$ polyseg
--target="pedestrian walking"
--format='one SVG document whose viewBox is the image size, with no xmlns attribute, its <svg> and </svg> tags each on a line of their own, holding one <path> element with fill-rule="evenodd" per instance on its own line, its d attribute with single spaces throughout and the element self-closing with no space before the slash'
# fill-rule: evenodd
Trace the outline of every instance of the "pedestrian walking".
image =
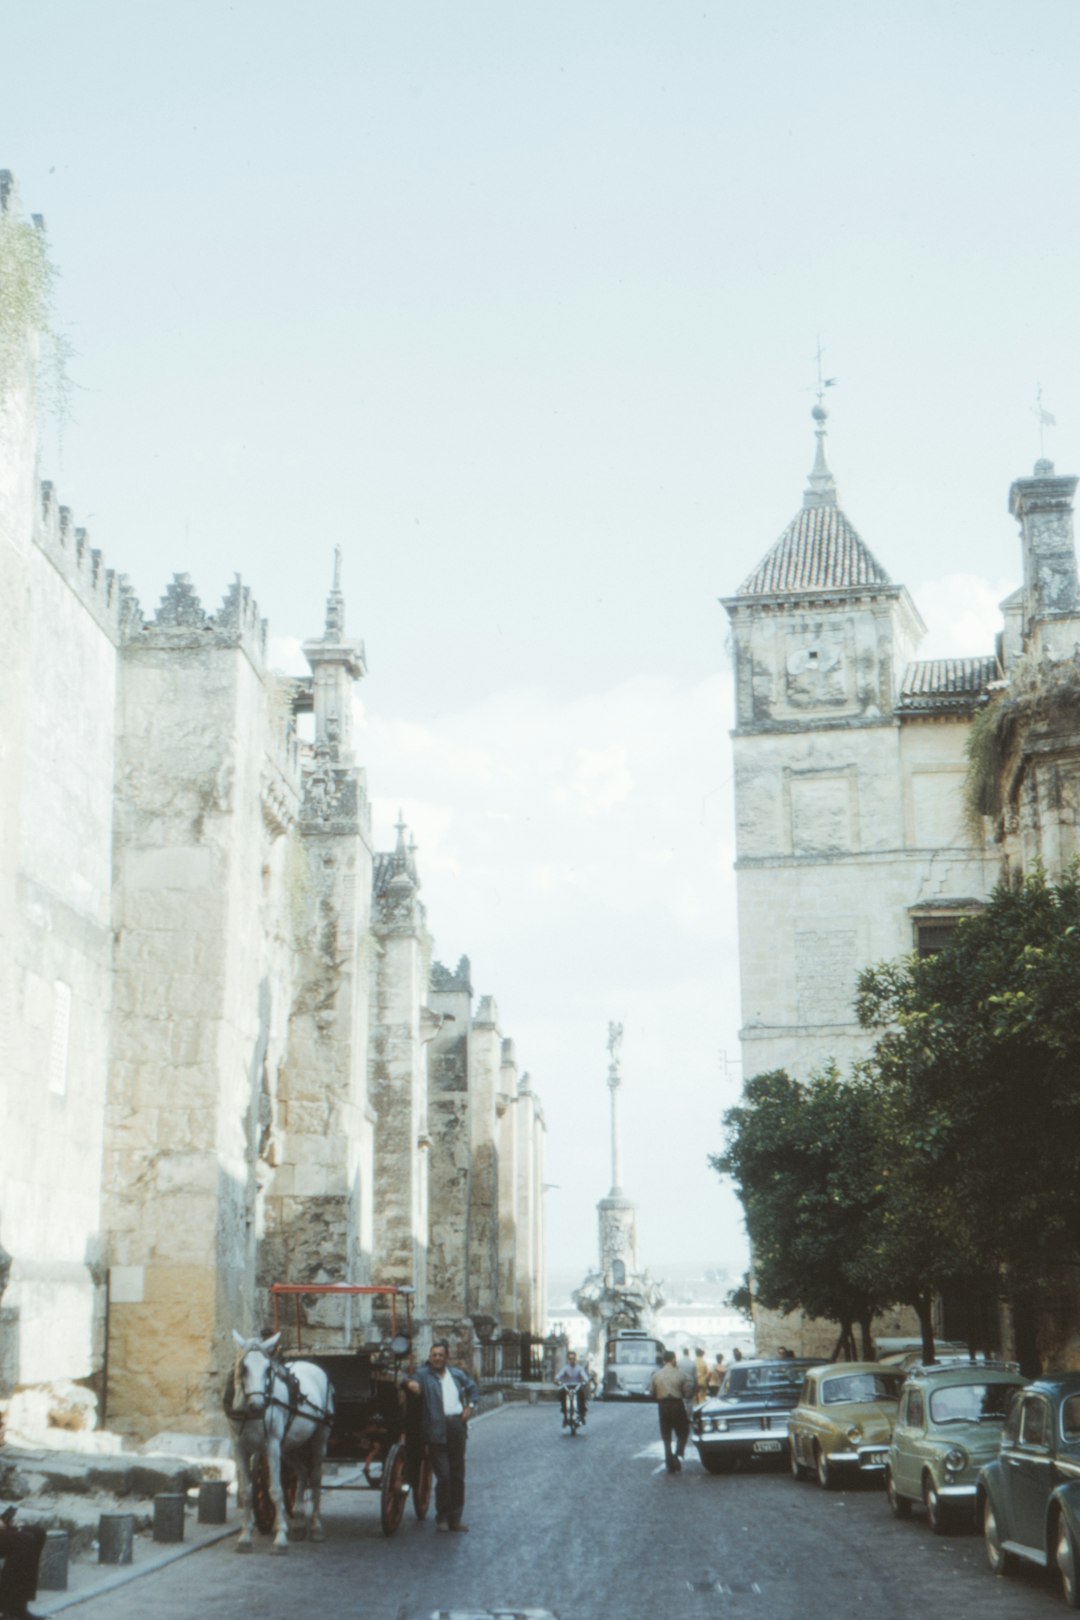
<svg viewBox="0 0 1080 1620">
<path fill-rule="evenodd" d="M 714 1365 L 708 1370 L 707 1385 L 707 1393 L 711 1396 L 718 1394 L 726 1370 L 724 1364 L 724 1357 L 722 1352 L 717 1352 Z"/>
<path fill-rule="evenodd" d="M 695 1354 L 695 1404 L 701 1404 L 707 1398 L 710 1369 L 705 1357 L 704 1347 L 697 1347 Z"/>
<path fill-rule="evenodd" d="M 406 1389 L 421 1397 L 420 1438 L 428 1447 L 436 1483 L 436 1530 L 465 1533 L 470 1527 L 461 1520 L 465 1497 L 467 1425 L 474 1412 L 479 1392 L 471 1377 L 462 1369 L 448 1364 L 449 1346 L 445 1339 L 433 1344 L 428 1360 L 406 1383 Z"/>
<path fill-rule="evenodd" d="M 37 1620 L 27 1605 L 37 1594 L 37 1576 L 41 1555 L 46 1539 L 46 1531 L 39 1525 L 16 1526 L 13 1522 L 16 1510 L 9 1506 L 0 1517 L 0 1558 L 4 1561 L 0 1576 L 0 1620 Z"/>
<path fill-rule="evenodd" d="M 651 1376 L 650 1393 L 657 1400 L 660 1431 L 664 1447 L 665 1463 L 669 1473 L 680 1472 L 690 1429 L 686 1402 L 693 1392 L 694 1384 L 692 1367 L 688 1371 L 678 1365 L 675 1351 L 665 1351 L 662 1366 Z M 672 1446 L 673 1434 L 676 1442 L 674 1452 Z"/>
</svg>

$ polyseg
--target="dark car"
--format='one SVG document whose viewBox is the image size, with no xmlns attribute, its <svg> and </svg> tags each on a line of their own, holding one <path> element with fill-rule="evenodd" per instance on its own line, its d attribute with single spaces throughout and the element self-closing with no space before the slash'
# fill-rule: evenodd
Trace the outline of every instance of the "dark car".
<svg viewBox="0 0 1080 1620">
<path fill-rule="evenodd" d="M 755 1463 L 786 1460 L 789 1413 L 797 1401 L 807 1369 L 820 1364 L 814 1360 L 783 1359 L 742 1361 L 729 1368 L 717 1394 L 695 1409 L 693 1416 L 693 1437 L 703 1466 L 712 1474 L 731 1471 L 739 1460 Z"/>
<path fill-rule="evenodd" d="M 1035 1381 L 1017 1395 L 1006 1417 L 998 1458 L 980 1470 L 977 1487 L 977 1515 L 981 1519 L 989 1564 L 994 1573 L 1003 1576 L 1013 1572 L 1018 1558 L 1058 1571 L 1067 1606 L 1080 1609 L 1080 1372 Z"/>
</svg>

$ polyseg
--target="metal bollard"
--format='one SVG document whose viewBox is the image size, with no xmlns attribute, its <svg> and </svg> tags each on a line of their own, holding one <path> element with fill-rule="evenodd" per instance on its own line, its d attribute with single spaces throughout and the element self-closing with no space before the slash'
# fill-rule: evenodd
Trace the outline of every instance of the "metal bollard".
<svg viewBox="0 0 1080 1620">
<path fill-rule="evenodd" d="M 39 1588 L 48 1591 L 66 1591 L 68 1587 L 68 1568 L 70 1541 L 68 1532 L 57 1529 L 46 1531 L 46 1539 L 40 1561 L 37 1582 Z"/>
<path fill-rule="evenodd" d="M 105 1513 L 100 1516 L 98 1533 L 99 1549 L 98 1564 L 128 1565 L 133 1562 L 133 1541 L 135 1526 L 135 1515 L 130 1513 Z"/>
<path fill-rule="evenodd" d="M 185 1497 L 182 1493 L 164 1493 L 154 1496 L 154 1508 L 153 1541 L 161 1543 L 175 1543 L 184 1540 L 184 1519 Z"/>
<path fill-rule="evenodd" d="M 203 1524 L 225 1524 L 227 1516 L 228 1483 L 224 1480 L 207 1480 L 200 1484 L 198 1498 L 198 1523 Z"/>
</svg>

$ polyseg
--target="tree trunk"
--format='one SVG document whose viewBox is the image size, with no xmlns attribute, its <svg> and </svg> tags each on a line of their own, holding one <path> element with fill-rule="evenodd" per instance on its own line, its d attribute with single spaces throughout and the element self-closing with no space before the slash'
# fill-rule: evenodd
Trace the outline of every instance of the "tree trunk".
<svg viewBox="0 0 1080 1620">
<path fill-rule="evenodd" d="M 1024 1292 L 1013 1296 L 1011 1303 L 1015 1344 L 1020 1370 L 1026 1378 L 1037 1378 L 1042 1370 L 1037 1341 L 1037 1321 L 1032 1298 Z"/>
<path fill-rule="evenodd" d="M 868 1311 L 860 1320 L 860 1329 L 862 1349 L 861 1359 L 865 1361 L 872 1361 L 876 1359 L 873 1343 L 872 1330 L 872 1314 Z"/>
<path fill-rule="evenodd" d="M 936 1359 L 932 1314 L 932 1295 L 927 1291 L 917 1295 L 914 1303 L 918 1315 L 921 1331 L 923 1364 L 933 1364 Z"/>
</svg>

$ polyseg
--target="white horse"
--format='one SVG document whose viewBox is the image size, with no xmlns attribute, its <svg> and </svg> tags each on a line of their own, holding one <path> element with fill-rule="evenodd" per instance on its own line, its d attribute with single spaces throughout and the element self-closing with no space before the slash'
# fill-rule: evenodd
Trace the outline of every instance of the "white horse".
<svg viewBox="0 0 1080 1620">
<path fill-rule="evenodd" d="M 270 1494 L 276 1510 L 276 1532 L 272 1551 L 281 1555 L 288 1551 L 287 1515 L 281 1476 L 283 1459 L 295 1472 L 298 1484 L 292 1524 L 298 1536 L 307 1528 L 313 1541 L 325 1539 L 319 1514 L 322 1470 L 334 1409 L 333 1387 L 326 1373 L 311 1361 L 276 1362 L 271 1359 L 281 1333 L 264 1340 L 246 1339 L 234 1331 L 237 1355 L 224 1407 L 232 1425 L 239 1505 L 244 1518 L 236 1551 L 251 1552 L 253 1535 L 253 1491 L 257 1462 L 265 1455 L 268 1465 Z M 310 1526 L 306 1525 L 302 1506 L 309 1485 L 311 1493 Z"/>
</svg>

